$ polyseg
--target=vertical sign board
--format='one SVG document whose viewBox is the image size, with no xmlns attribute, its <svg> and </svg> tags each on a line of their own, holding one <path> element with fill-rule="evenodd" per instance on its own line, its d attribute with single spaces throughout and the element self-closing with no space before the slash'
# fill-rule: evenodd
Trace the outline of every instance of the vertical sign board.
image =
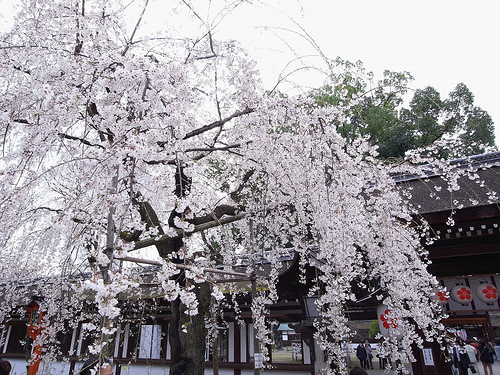
<svg viewBox="0 0 500 375">
<path fill-rule="evenodd" d="M 424 364 L 426 366 L 434 366 L 434 361 L 433 357 L 432 350 L 431 348 L 423 348 L 422 350 L 423 354 Z"/>
<path fill-rule="evenodd" d="M 261 369 L 263 366 L 263 353 L 257 352 L 255 353 L 254 354 L 254 368 L 257 369 Z"/>
</svg>

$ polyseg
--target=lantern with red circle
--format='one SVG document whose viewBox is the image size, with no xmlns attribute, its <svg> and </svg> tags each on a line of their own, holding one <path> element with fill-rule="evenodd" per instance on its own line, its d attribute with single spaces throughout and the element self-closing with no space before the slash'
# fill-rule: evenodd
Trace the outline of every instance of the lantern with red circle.
<svg viewBox="0 0 500 375">
<path fill-rule="evenodd" d="M 443 305 L 447 303 L 448 303 L 450 297 L 448 292 L 443 290 L 440 291 L 436 293 L 436 298 L 438 302 L 439 303 Z"/>
<path fill-rule="evenodd" d="M 490 304 L 491 304 L 497 301 L 498 297 L 498 291 L 496 287 L 488 283 L 480 283 L 476 288 L 476 294 L 479 300 L 485 303 Z"/>
<path fill-rule="evenodd" d="M 471 302 L 472 300 L 472 293 L 471 289 L 467 286 L 463 285 L 457 285 L 451 289 L 450 294 L 452 300 L 458 303 L 463 304 L 467 304 Z"/>
<path fill-rule="evenodd" d="M 382 304 L 377 307 L 378 322 L 379 324 L 379 330 L 382 335 L 386 337 L 393 336 L 397 334 L 396 330 L 398 327 L 398 323 L 397 319 L 387 305 Z"/>
</svg>

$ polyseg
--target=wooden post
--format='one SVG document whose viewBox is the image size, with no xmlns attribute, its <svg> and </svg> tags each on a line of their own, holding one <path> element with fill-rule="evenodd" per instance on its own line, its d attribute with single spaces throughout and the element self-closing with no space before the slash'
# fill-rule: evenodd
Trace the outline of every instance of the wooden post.
<svg viewBox="0 0 500 375">
<path fill-rule="evenodd" d="M 253 319 L 254 341 L 254 375 L 260 375 L 261 371 L 262 359 L 262 355 L 260 347 L 260 343 L 258 339 L 257 332 L 257 328 L 255 323 L 255 319 Z M 252 303 L 255 299 L 256 295 L 256 278 L 254 273 L 252 273 L 251 282 L 251 287 Z"/>
<path fill-rule="evenodd" d="M 42 353 L 43 345 L 35 343 L 37 339 L 42 332 L 43 328 L 42 324 L 43 322 L 44 312 L 40 313 L 38 303 L 35 301 L 33 299 L 27 307 L 26 310 L 30 315 L 28 327 L 28 332 L 29 336 L 33 342 L 33 347 L 31 353 L 30 363 L 28 367 L 27 375 L 35 375 L 38 371 L 41 359 Z"/>
</svg>

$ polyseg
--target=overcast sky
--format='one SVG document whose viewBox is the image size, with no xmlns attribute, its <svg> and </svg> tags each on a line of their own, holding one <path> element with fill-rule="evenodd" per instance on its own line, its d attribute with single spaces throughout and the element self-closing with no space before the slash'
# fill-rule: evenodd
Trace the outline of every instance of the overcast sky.
<svg viewBox="0 0 500 375">
<path fill-rule="evenodd" d="M 430 85 L 436 88 L 444 99 L 460 81 L 465 83 L 475 96 L 475 104 L 488 112 L 492 117 L 496 127 L 497 144 L 500 144 L 500 6 L 497 1 L 429 0 L 410 1 L 398 0 L 263 0 L 268 4 L 263 6 L 260 0 L 253 0 L 254 5 L 241 7 L 217 27 L 219 36 L 232 37 L 240 40 L 254 52 L 268 85 L 272 85 L 280 71 L 295 57 L 318 54 L 300 33 L 299 24 L 318 45 L 328 58 L 340 57 L 353 62 L 361 59 L 366 69 L 380 76 L 385 69 L 396 71 L 409 71 L 415 79 L 412 85 L 415 90 Z M 305 74 L 290 77 L 313 87 L 321 84 L 322 78 L 309 71 Z M 149 2 L 155 6 L 148 15 L 158 17 L 158 22 L 168 22 L 161 19 L 162 12 L 157 9 L 171 4 L 168 0 L 157 0 Z M 10 5 L 13 0 L 0 0 L 4 25 L 8 23 Z M 301 61 L 312 65 L 319 64 L 318 57 L 311 57 Z M 302 65 L 296 61 L 286 68 L 290 71 Z M 215 17 L 216 11 L 212 10 L 207 19 Z"/>
<path fill-rule="evenodd" d="M 497 1 L 427 0 L 412 1 L 392 0 L 352 0 L 346 1 L 308 0 L 300 2 L 300 7 L 292 6 L 293 0 L 276 1 L 276 8 L 293 15 L 295 19 L 319 45 L 326 56 L 333 58 L 337 56 L 353 62 L 361 60 L 367 70 L 372 71 L 379 77 L 386 68 L 393 71 L 409 71 L 415 79 L 412 85 L 414 89 L 423 88 L 430 85 L 437 89 L 444 100 L 460 81 L 465 83 L 475 96 L 475 104 L 488 112 L 492 117 L 496 127 L 497 145 L 500 145 L 500 6 Z M 279 19 L 275 13 L 266 21 L 273 25 Z M 262 14 L 256 18 L 264 18 Z"/>
</svg>

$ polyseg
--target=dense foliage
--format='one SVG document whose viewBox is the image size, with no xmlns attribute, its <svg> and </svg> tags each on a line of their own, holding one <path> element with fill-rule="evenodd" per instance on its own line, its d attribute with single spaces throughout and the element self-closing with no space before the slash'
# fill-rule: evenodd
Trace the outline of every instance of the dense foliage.
<svg viewBox="0 0 500 375">
<path fill-rule="evenodd" d="M 439 307 L 432 297 L 438 282 L 426 271 L 425 255 L 409 213 L 386 169 L 363 139 L 344 137 L 355 120 L 352 114 L 366 110 L 380 119 L 396 107 L 397 97 L 385 95 L 386 106 L 371 106 L 339 100 L 326 107 L 316 106 L 312 98 L 268 95 L 261 85 L 255 63 L 235 41 L 217 41 L 192 4 L 180 2 L 165 19 L 188 17 L 200 29 L 187 30 L 184 37 L 168 27 L 138 37 L 143 15 L 140 10 L 134 23 L 127 22 L 129 8 L 117 1 L 28 1 L 11 32 L 2 36 L 0 50 L 0 130 L 1 134 L 0 193 L 1 283 L 5 287 L 1 318 L 5 318 L 20 301 L 22 284 L 30 286 L 25 295 L 36 293 L 47 298 L 46 312 L 54 332 L 68 324 L 91 319 L 84 307 L 90 298 L 97 308 L 95 325 L 87 324 L 88 331 L 103 333 L 94 350 L 104 351 L 107 337 L 115 332 L 120 313 L 118 299 L 141 298 L 140 278 L 122 258 L 132 251 L 141 251 L 141 256 L 158 260 L 164 265 L 156 280 L 163 298 L 183 306 L 176 335 L 188 335 L 193 326 L 181 324 L 207 313 L 206 285 L 214 287 L 207 292 L 220 300 L 221 292 L 202 268 L 219 266 L 230 269 L 242 253 L 260 260 L 264 254 L 274 265 L 282 247 L 293 247 L 303 255 L 302 265 L 311 262 L 320 270 L 317 290 L 322 319 L 317 322 L 319 342 L 337 371 L 345 371 L 341 343 L 350 337 L 344 312 L 347 302 L 355 300 L 352 285 L 370 292 L 378 288 L 400 323 L 403 349 L 409 353 L 411 343 L 440 336 Z M 269 331 L 264 315 L 265 305 L 276 299 L 276 268 L 257 281 L 267 287 L 254 301 L 255 326 L 264 350 Z M 177 265 L 194 266 L 180 278 L 172 277 L 180 274 Z M 305 255 L 312 244 L 318 249 L 313 260 Z M 54 343 L 55 333 L 42 338 Z M 46 361 L 56 354 L 46 351 Z M 84 273 L 92 274 L 80 283 Z M 51 282 L 24 282 L 43 279 Z M 96 325 L 104 317 L 104 326 Z"/>
<path fill-rule="evenodd" d="M 449 158 L 455 158 L 485 153 L 495 147 L 494 124 L 487 112 L 474 104 L 474 96 L 464 83 L 459 83 L 444 101 L 433 87 L 415 90 L 409 104 L 409 108 L 403 107 L 413 77 L 407 72 L 397 72 L 385 71 L 381 80 L 375 82 L 373 73 L 366 71 L 361 62 L 354 64 L 338 59 L 334 63 L 342 68 L 342 74 L 334 77 L 333 83 L 312 91 L 311 95 L 320 107 L 336 106 L 340 104 L 348 104 L 347 119 L 331 123 L 348 141 L 363 136 L 373 145 L 378 147 L 379 157 L 383 159 L 404 157 L 407 151 L 439 145 L 441 156 Z"/>
</svg>

